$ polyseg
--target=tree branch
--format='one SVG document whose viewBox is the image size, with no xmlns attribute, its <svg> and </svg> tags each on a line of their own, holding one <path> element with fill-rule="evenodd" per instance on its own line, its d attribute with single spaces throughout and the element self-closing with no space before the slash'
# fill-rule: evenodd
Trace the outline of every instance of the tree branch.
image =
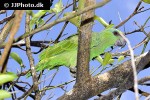
<svg viewBox="0 0 150 100">
<path fill-rule="evenodd" d="M 89 69 L 90 53 L 90 48 L 91 36 L 93 23 L 94 19 L 93 21 L 94 14 L 94 10 L 91 10 L 87 12 L 82 15 L 81 18 L 82 22 L 81 20 L 81 25 L 79 29 L 78 28 L 79 34 L 78 43 L 78 47 L 77 62 L 77 76 L 76 83 L 79 84 L 83 83 L 84 85 L 84 81 L 86 81 L 90 79 L 91 78 L 89 73 Z M 95 0 L 86 0 L 85 3 L 85 7 L 86 7 L 92 4 L 95 4 Z M 78 85 L 81 86 L 83 85 Z"/>
<path fill-rule="evenodd" d="M 138 11 L 140 6 L 142 2 L 143 1 L 139 1 L 139 2 L 134 11 L 130 16 L 119 24 L 120 25 L 115 26 L 115 28 L 118 28 L 123 25 L 130 19 L 135 15 L 139 13 Z"/>
<path fill-rule="evenodd" d="M 18 11 L 14 11 L 12 15 L 11 16 L 13 17 L 10 17 L 8 22 L 7 22 L 3 28 L 1 33 L 0 36 L 0 45 L 5 41 L 14 23 L 14 20 L 16 18 L 15 15 L 17 12 Z M 6 19 L 6 18 L 5 17 L 5 19 Z M 2 22 L 3 22 L 3 21 L 2 20 Z M 15 17 L 15 18 L 14 18 L 14 17 Z"/>
<path fill-rule="evenodd" d="M 2 68 L 1 72 L 5 72 L 6 68 L 6 66 L 4 67 L 4 63 L 6 62 L 6 58 L 8 57 L 9 53 L 10 52 L 14 37 L 18 30 L 20 26 L 20 22 L 21 22 L 24 11 L 22 10 L 16 10 L 15 16 L 14 20 L 13 25 L 10 31 L 10 36 L 7 44 L 5 48 L 4 49 L 4 53 L 3 51 L 2 55 L 0 59 L 0 66 L 2 66 L 3 68 Z"/>
<path fill-rule="evenodd" d="M 35 98 L 36 100 L 40 100 L 41 99 L 39 93 L 37 91 L 39 90 L 38 85 L 38 80 L 35 68 L 34 64 L 34 60 L 32 56 L 31 48 L 30 43 L 30 37 L 28 37 L 25 39 L 26 43 L 26 53 L 28 57 L 30 65 L 31 72 L 33 81 L 33 88 L 35 92 Z M 30 19 L 30 17 L 27 13 L 26 15 L 26 32 L 29 32 L 30 30 L 29 25 Z"/>
<path fill-rule="evenodd" d="M 133 77 L 133 73 L 131 65 L 131 61 L 129 60 L 125 62 L 119 65 L 115 68 L 103 74 L 93 77 L 91 82 L 86 82 L 85 85 L 82 90 L 80 92 L 79 90 L 75 88 L 62 96 L 62 97 L 59 98 L 59 100 L 68 100 L 69 97 L 69 100 L 70 100 L 75 98 L 80 100 L 81 99 L 87 99 L 96 95 L 105 91 L 109 89 L 116 88 L 118 88 L 122 82 L 123 83 L 125 79 L 126 81 L 127 79 L 126 83 L 124 83 L 124 87 L 121 89 L 126 89 L 126 90 L 134 86 Z M 140 72 L 145 67 L 150 66 L 150 51 L 148 52 L 143 54 L 135 58 L 136 68 L 137 66 L 137 72 Z M 82 93 L 89 92 L 90 90 L 90 94 L 84 94 L 84 97 L 81 96 Z M 88 89 L 85 87 L 87 84 L 89 88 Z M 126 84 L 127 82 L 132 83 L 130 84 Z M 76 93 L 79 92 L 81 93 Z M 121 85 L 123 86 L 123 84 Z"/>
</svg>

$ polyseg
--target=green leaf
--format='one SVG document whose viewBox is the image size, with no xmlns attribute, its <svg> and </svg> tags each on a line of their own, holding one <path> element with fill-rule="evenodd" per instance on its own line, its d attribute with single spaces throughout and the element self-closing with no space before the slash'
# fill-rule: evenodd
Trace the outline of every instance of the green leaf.
<svg viewBox="0 0 150 100">
<path fill-rule="evenodd" d="M 120 56 L 118 59 L 118 62 L 122 61 L 123 59 L 124 61 L 124 56 Z"/>
<path fill-rule="evenodd" d="M 59 0 L 59 2 L 55 4 L 55 7 L 49 10 L 49 13 L 53 13 L 53 12 L 57 14 L 57 13 L 61 12 L 63 7 L 62 0 Z"/>
<path fill-rule="evenodd" d="M 19 55 L 17 53 L 13 52 L 10 54 L 11 58 L 12 58 L 22 67 L 24 67 L 23 62 Z"/>
<path fill-rule="evenodd" d="M 33 17 L 34 15 L 33 11 L 31 10 L 26 10 L 26 13 L 31 16 Z"/>
<path fill-rule="evenodd" d="M 40 10 L 35 14 L 34 15 L 32 19 L 34 19 L 34 20 L 39 18 L 44 15 L 44 14 L 48 12 L 48 10 Z"/>
<path fill-rule="evenodd" d="M 29 25 L 31 31 L 34 24 L 35 24 L 36 20 L 31 19 L 33 20 L 30 21 L 30 24 Z"/>
<path fill-rule="evenodd" d="M 76 27 L 80 27 L 80 18 L 82 17 L 77 16 L 73 18 L 68 21 L 70 22 L 76 26 Z M 68 12 L 63 15 L 66 16 L 71 14 L 74 14 L 76 12 L 74 11 L 72 12 Z"/>
<path fill-rule="evenodd" d="M 11 97 L 11 93 L 5 90 L 0 90 L 0 100 L 2 99 L 9 98 Z"/>
<path fill-rule="evenodd" d="M 141 0 L 144 2 L 148 4 L 150 4 L 150 0 Z"/>
<path fill-rule="evenodd" d="M 103 61 L 103 60 L 101 56 L 96 57 L 96 58 L 102 65 Z"/>
<path fill-rule="evenodd" d="M 30 30 L 32 30 L 32 28 L 36 23 L 37 27 L 39 25 L 41 25 L 41 23 L 44 23 L 44 20 L 40 20 L 39 18 L 48 12 L 50 13 L 54 13 L 53 12 L 57 14 L 57 13 L 61 12 L 63 7 L 62 0 L 59 0 L 59 2 L 55 4 L 55 7 L 49 10 L 39 10 L 35 15 L 31 10 L 27 10 L 27 13 L 32 16 L 32 19 L 31 19 L 29 27 L 30 27 Z"/>
<path fill-rule="evenodd" d="M 114 59 L 110 59 L 108 62 L 108 64 L 112 64 L 114 61 Z"/>
<path fill-rule="evenodd" d="M 105 66 L 110 63 L 109 62 L 109 61 L 112 57 L 111 53 L 106 52 L 105 55 L 102 65 Z"/>
<path fill-rule="evenodd" d="M 30 31 L 32 29 L 33 25 L 37 23 L 38 22 L 40 17 L 44 15 L 44 14 L 48 12 L 48 10 L 40 10 L 35 14 L 34 14 L 30 22 L 30 26 L 29 24 L 30 28 Z"/>
<path fill-rule="evenodd" d="M 39 26 L 43 25 L 44 23 L 44 21 L 41 17 L 37 22 L 36 20 L 36 25 Z"/>
<path fill-rule="evenodd" d="M 17 78 L 17 75 L 11 72 L 6 72 L 8 73 L 1 73 L 0 76 L 0 85 L 4 84 L 4 83 L 12 81 L 16 78 Z"/>
</svg>

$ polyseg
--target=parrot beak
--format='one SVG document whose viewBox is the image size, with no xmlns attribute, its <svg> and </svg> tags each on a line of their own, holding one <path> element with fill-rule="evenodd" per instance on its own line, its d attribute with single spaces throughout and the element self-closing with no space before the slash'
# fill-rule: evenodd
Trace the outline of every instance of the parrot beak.
<svg viewBox="0 0 150 100">
<path fill-rule="evenodd" d="M 120 38 L 120 39 L 116 41 L 115 46 L 121 47 L 122 48 L 126 45 L 126 41 L 122 38 Z"/>
</svg>

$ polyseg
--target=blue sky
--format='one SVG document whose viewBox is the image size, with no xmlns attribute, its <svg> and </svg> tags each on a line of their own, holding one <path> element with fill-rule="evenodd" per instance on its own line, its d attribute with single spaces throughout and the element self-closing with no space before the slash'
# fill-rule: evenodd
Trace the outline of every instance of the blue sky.
<svg viewBox="0 0 150 100">
<path fill-rule="evenodd" d="M 101 8 L 96 9 L 95 14 L 104 18 L 108 23 L 111 19 L 113 24 L 118 25 L 120 22 L 118 12 L 120 15 L 122 20 L 126 19 L 134 10 L 139 0 L 112 0 L 110 3 Z M 56 39 L 57 35 L 59 34 L 64 23 L 61 23 L 56 25 L 49 30 L 46 30 L 35 35 L 34 36 L 32 40 L 52 40 Z M 135 16 L 131 19 L 123 26 L 119 28 L 120 30 L 124 32 L 124 26 L 126 33 L 139 28 L 132 22 L 134 21 L 138 22 L 139 25 L 143 25 L 143 24 L 148 17 L 149 17 L 150 11 L 148 11 L 143 13 L 142 13 Z M 72 77 L 70 76 L 69 69 L 65 67 L 61 67 L 52 84 L 53 85 L 55 85 L 63 83 L 67 81 L 72 80 Z M 127 36 L 130 41 L 132 46 L 134 46 L 142 40 L 143 40 L 145 36 L 143 33 L 139 32 Z M 74 25 L 70 24 L 65 28 L 64 34 L 68 34 L 67 35 L 61 38 L 61 40 L 77 32 L 77 28 Z M 24 64 L 26 65 L 26 69 L 30 68 L 29 67 L 29 64 L 28 59 L 25 52 L 19 49 L 12 49 L 12 52 L 14 52 L 18 53 L 23 60 Z M 54 98 L 51 100 L 54 100 L 63 94 L 64 90 L 63 92 L 62 89 L 58 88 L 59 89 L 54 89 L 47 92 L 46 91 L 46 96 L 44 96 L 43 100 L 45 100 L 52 91 L 54 95 Z M 17 72 L 16 68 L 17 69 L 20 70 L 20 68 L 18 64 L 12 59 L 10 59 L 8 65 L 8 70 L 10 71 Z M 121 100 L 134 100 L 134 93 L 129 91 L 127 91 L 122 95 Z M 94 32 L 100 32 L 100 31 L 105 28 L 103 26 L 98 23 L 100 22 L 95 21 L 95 23 L 93 29 Z M 25 18 L 26 17 L 24 17 L 20 28 L 18 32 L 15 37 L 17 37 L 23 34 L 25 30 L 24 31 L 25 25 L 24 27 Z M 141 78 L 145 76 L 149 75 L 149 73 L 150 69 L 146 70 L 145 70 L 139 73 L 138 77 Z M 47 81 L 51 79 L 51 75 L 56 72 L 55 71 L 51 71 L 46 73 L 46 77 L 49 77 L 47 80 Z M 135 49 L 135 51 L 134 51 L 136 55 L 139 55 L 143 47 L 143 46 L 138 47 L 140 48 Z M 35 54 L 33 55 L 36 65 L 39 60 L 38 58 L 38 54 Z M 72 88 L 74 83 L 71 83 L 66 87 L 68 91 L 69 90 Z M 91 66 L 97 66 L 100 64 L 97 62 L 91 62 Z M 150 89 L 150 88 L 140 87 L 142 90 L 149 91 Z M 146 8 L 150 7 L 149 6 L 148 4 L 142 3 L 142 5 Z M 32 80 L 31 78 L 25 79 L 27 78 L 21 78 L 24 80 L 28 80 L 28 82 L 31 82 Z M 35 47 L 31 50 L 33 51 L 37 51 L 40 49 Z M 123 51 L 128 49 L 127 46 L 126 47 L 118 51 Z M 150 50 L 150 45 L 148 44 L 146 51 Z M 71 11 L 72 9 L 73 8 L 68 8 L 65 12 Z M 66 5 L 66 1 L 68 0 L 63 0 L 64 5 Z M 4 14 L 3 16 L 0 16 L 0 19 L 4 18 Z M 149 33 L 150 29 L 146 29 L 147 33 L 148 31 Z M 55 3 L 59 0 L 54 0 L 55 2 L 53 3 Z M 73 0 L 69 0 L 69 3 L 73 2 L 71 1 Z M 97 2 L 100 2 L 102 0 L 97 0 Z M 145 97 L 141 97 L 141 100 L 145 99 L 143 98 Z M 150 23 L 149 21 L 147 25 L 150 25 Z M 22 93 L 21 92 L 17 94 L 19 95 Z M 8 14 L 12 12 L 10 10 Z M 48 82 L 45 82 L 45 84 L 48 84 Z M 28 100 L 31 100 L 29 97 Z"/>
</svg>

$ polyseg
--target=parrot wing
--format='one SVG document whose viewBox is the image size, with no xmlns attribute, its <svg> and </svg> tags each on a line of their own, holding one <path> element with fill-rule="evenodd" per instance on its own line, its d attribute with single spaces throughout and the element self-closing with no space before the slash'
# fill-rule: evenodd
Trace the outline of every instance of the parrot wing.
<svg viewBox="0 0 150 100">
<path fill-rule="evenodd" d="M 72 36 L 60 42 L 53 46 L 51 46 L 46 49 L 41 53 L 39 57 L 40 59 L 40 61 L 37 66 L 37 70 L 42 70 L 46 68 L 51 69 L 55 68 L 56 67 L 62 66 L 63 65 L 68 67 L 73 66 L 77 65 L 76 64 L 77 51 L 78 41 L 78 37 L 79 36 L 75 35 L 73 36 Z"/>
</svg>

